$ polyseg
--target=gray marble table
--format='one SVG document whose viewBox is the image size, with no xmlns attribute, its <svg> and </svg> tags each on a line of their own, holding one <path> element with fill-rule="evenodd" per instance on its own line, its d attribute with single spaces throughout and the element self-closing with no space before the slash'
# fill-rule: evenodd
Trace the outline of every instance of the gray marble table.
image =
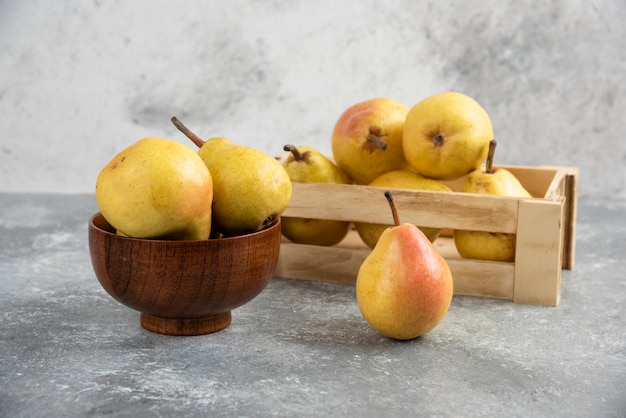
<svg viewBox="0 0 626 418">
<path fill-rule="evenodd" d="M 558 308 L 518 305 L 502 300 L 455 296 L 447 317 L 434 331 L 416 340 L 399 342 L 383 338 L 370 329 L 359 314 L 352 286 L 275 278 L 255 300 L 233 312 L 232 326 L 216 334 L 193 337 L 171 337 L 150 333 L 139 326 L 139 314 L 119 304 L 104 292 L 93 274 L 87 246 L 87 219 L 97 209 L 92 195 L 0 195 L 0 417 L 80 417 L 103 416 L 145 417 L 246 416 L 373 416 L 545 416 L 580 417 L 624 416 L 626 412 L 626 221 L 626 200 L 579 201 L 576 267 L 563 273 L 562 298 Z"/>
</svg>

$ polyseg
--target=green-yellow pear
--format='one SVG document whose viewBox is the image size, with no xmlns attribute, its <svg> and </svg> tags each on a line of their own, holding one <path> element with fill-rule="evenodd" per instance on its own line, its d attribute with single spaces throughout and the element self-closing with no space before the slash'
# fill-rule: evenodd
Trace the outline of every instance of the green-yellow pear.
<svg viewBox="0 0 626 418">
<path fill-rule="evenodd" d="M 289 153 L 283 159 L 282 163 L 293 182 L 311 182 L 320 183 L 351 184 L 352 182 L 348 175 L 323 154 L 313 147 L 303 145 L 298 147 L 288 144 L 283 149 Z M 348 233 L 351 227 L 351 222 L 322 219 L 299 218 L 282 216 L 281 230 L 284 236 L 293 242 L 300 244 L 305 244 L 329 246 L 340 242 Z"/>
<path fill-rule="evenodd" d="M 96 183 L 95 195 L 97 204 L 104 218 L 122 235 L 138 238 L 181 239 L 200 240 L 209 238 L 211 227 L 213 186 L 209 170 L 195 151 L 186 145 L 164 138 L 151 137 L 139 140 L 116 155 L 99 173 Z"/>
<path fill-rule="evenodd" d="M 366 185 L 385 172 L 408 167 L 403 154 L 402 143 L 403 127 L 408 110 L 407 106 L 395 100 L 387 98 L 374 98 L 352 105 L 341 114 L 334 127 L 331 141 L 333 157 L 337 165 L 357 184 Z"/>
<path fill-rule="evenodd" d="M 291 198 L 292 186 L 289 176 L 280 162 L 262 151 L 247 146 L 239 145 L 225 138 L 215 137 L 204 141 L 184 126 L 177 118 L 173 116 L 172 121 L 176 127 L 200 147 L 198 154 L 209 169 L 213 180 L 213 232 L 226 236 L 237 236 L 258 231 L 273 223 L 280 217 L 287 207 Z"/>
<path fill-rule="evenodd" d="M 460 255 L 465 258 L 500 261 L 515 261 L 516 234 L 508 233 L 499 233 L 479 231 L 455 230 L 454 235 L 455 245 Z M 531 194 L 524 188 L 516 177 L 509 171 L 503 168 L 494 168 L 492 164 L 496 145 L 496 140 L 490 141 L 490 147 L 486 165 L 470 173 L 466 178 L 463 185 L 463 192 L 515 197 L 526 198 L 532 198 Z"/>
<path fill-rule="evenodd" d="M 356 279 L 356 295 L 359 308 L 363 316 L 370 326 L 383 335 L 392 339 L 405 340 L 415 338 L 432 330 L 443 320 L 450 306 L 453 294 L 453 279 L 447 263 L 424 234 L 413 224 L 401 223 L 390 192 L 385 192 L 392 209 L 394 225 L 384 231 L 375 247 L 362 263 Z"/>
<path fill-rule="evenodd" d="M 458 178 L 478 168 L 487 156 L 489 142 L 493 137 L 493 130 L 490 118 L 484 108 L 469 96 L 455 92 L 446 92 L 427 97 L 412 107 L 406 117 L 403 134 L 403 150 L 405 158 L 415 170 L 426 177 L 441 180 L 449 180 Z"/>
<path fill-rule="evenodd" d="M 438 191 L 449 192 L 453 190 L 450 187 L 439 181 L 426 178 L 419 174 L 408 170 L 395 170 L 377 177 L 368 185 L 373 186 L 395 188 L 404 188 L 408 189 Z M 375 224 L 371 223 L 355 222 L 355 227 L 359 235 L 363 241 L 368 247 L 373 248 L 384 230 L 391 226 L 390 224 Z M 432 242 L 437 238 L 441 230 L 440 228 L 426 227 L 419 227 L 426 236 Z"/>
</svg>

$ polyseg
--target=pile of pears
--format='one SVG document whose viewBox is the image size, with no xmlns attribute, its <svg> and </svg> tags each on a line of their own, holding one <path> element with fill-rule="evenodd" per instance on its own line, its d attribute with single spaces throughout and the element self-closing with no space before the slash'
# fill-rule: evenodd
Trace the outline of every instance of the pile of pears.
<svg viewBox="0 0 626 418">
<path fill-rule="evenodd" d="M 198 150 L 174 140 L 158 137 L 143 138 L 118 153 L 100 172 L 96 181 L 95 197 L 99 210 L 118 234 L 133 238 L 148 239 L 196 240 L 246 235 L 259 231 L 276 222 L 288 206 L 292 191 L 292 183 L 283 166 L 273 157 L 254 148 L 237 144 L 223 137 L 213 137 L 204 141 L 184 126 L 177 118 L 173 116 L 172 121 L 176 127 L 194 142 Z"/>
<path fill-rule="evenodd" d="M 425 98 L 410 108 L 391 98 L 377 98 L 358 103 L 345 110 L 336 122 L 332 135 L 332 161 L 311 147 L 287 145 L 281 159 L 293 182 L 321 182 L 448 192 L 453 190 L 444 182 L 464 177 L 462 192 L 527 198 L 531 196 L 509 170 L 492 167 L 496 144 L 489 114 L 473 98 L 458 92 L 445 92 Z M 361 265 L 356 278 L 356 297 L 360 312 L 369 325 L 381 334 L 392 339 L 405 340 L 416 338 L 434 329 L 445 317 L 453 297 L 453 279 L 448 264 L 433 245 L 441 230 L 437 228 L 401 223 L 391 192 L 384 193 L 391 207 L 393 223 L 381 224 L 355 222 L 354 226 L 364 243 L 372 249 Z M 513 261 L 515 254 L 515 235 L 477 231 L 455 230 L 454 241 L 461 257 L 489 260 Z M 297 243 L 332 245 L 342 240 L 351 228 L 350 222 L 283 217 L 283 235 Z"/>
<path fill-rule="evenodd" d="M 381 187 L 448 192 L 453 190 L 446 182 L 464 177 L 462 192 L 525 198 L 532 197 L 510 171 L 492 166 L 496 143 L 490 117 L 484 108 L 470 96 L 457 92 L 448 91 L 427 97 L 410 108 L 398 101 L 390 98 L 376 98 L 357 103 L 346 109 L 336 121 L 331 137 L 332 159 L 327 158 L 312 147 L 287 145 L 285 149 L 288 153 L 279 157 L 293 181 L 367 185 Z M 465 258 L 513 262 L 515 253 L 515 234 L 457 230 L 454 234 L 454 241 L 460 255 Z M 351 227 L 350 223 L 344 222 L 295 218 L 283 218 L 283 235 L 297 244 L 333 245 L 344 239 Z M 355 222 L 354 226 L 364 244 L 373 249 L 382 234 L 392 224 L 378 224 Z M 418 226 L 432 243 L 440 234 L 442 229 L 423 226 Z"/>
</svg>

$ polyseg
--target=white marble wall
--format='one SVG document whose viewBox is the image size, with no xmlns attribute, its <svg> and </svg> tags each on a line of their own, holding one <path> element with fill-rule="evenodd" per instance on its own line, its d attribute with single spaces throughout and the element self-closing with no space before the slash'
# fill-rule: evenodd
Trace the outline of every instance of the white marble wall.
<svg viewBox="0 0 626 418">
<path fill-rule="evenodd" d="M 118 151 L 143 136 L 163 136 L 186 141 L 171 125 L 169 116 L 176 115 L 203 137 L 221 135 L 276 155 L 285 143 L 310 144 L 330 154 L 330 132 L 340 113 L 352 103 L 378 96 L 392 97 L 411 105 L 431 94 L 447 90 L 461 91 L 477 99 L 490 113 L 499 144 L 499 163 L 526 165 L 573 165 L 581 168 L 580 190 L 582 196 L 626 196 L 626 143 L 622 125 L 626 118 L 626 4 L 623 0 L 481 1 L 346 0 L 302 1 L 277 0 L 169 1 L 88 1 L 0 0 L 0 192 L 92 192 L 97 172 Z"/>
</svg>

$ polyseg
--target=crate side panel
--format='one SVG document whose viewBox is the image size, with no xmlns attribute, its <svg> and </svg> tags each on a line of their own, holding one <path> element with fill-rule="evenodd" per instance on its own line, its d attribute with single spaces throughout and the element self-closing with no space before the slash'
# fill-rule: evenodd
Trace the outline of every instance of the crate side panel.
<svg viewBox="0 0 626 418">
<path fill-rule="evenodd" d="M 556 306 L 559 302 L 561 283 L 561 268 L 573 267 L 578 177 L 578 169 L 571 167 L 538 167 L 504 166 L 512 172 L 533 195 L 534 199 L 505 198 L 497 196 L 473 195 L 459 192 L 449 193 L 392 189 L 403 222 L 444 228 L 444 233 L 435 243 L 450 265 L 455 281 L 455 294 L 504 298 L 520 303 Z M 284 215 L 329 219 L 383 223 L 391 223 L 389 207 L 380 189 L 367 186 L 294 183 L 292 202 Z M 370 251 L 353 230 L 344 242 L 332 247 L 304 246 L 286 242 L 281 247 L 281 255 L 275 276 L 280 277 L 354 284 L 360 265 Z M 462 259 L 453 247 L 452 229 L 467 229 L 517 233 L 517 258 L 515 263 L 497 263 Z M 455 181 L 456 188 L 462 183 L 460 179 Z"/>
</svg>

